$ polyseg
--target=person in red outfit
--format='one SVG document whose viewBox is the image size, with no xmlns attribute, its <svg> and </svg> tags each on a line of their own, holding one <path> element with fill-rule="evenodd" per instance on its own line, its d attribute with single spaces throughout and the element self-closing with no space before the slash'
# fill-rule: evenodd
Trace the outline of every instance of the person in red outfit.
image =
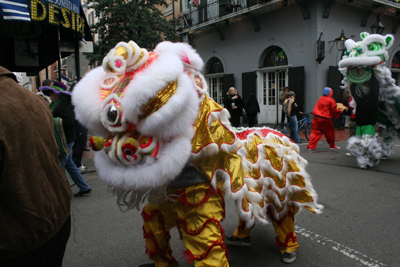
<svg viewBox="0 0 400 267">
<path fill-rule="evenodd" d="M 312 150 L 316 149 L 318 142 L 322 136 L 324 134 L 329 145 L 329 149 L 341 149 L 335 145 L 335 131 L 334 126 L 332 120 L 333 117 L 337 119 L 341 114 L 343 110 L 337 108 L 336 101 L 332 97 L 333 91 L 330 87 L 325 87 L 323 91 L 323 96 L 321 96 L 314 108 L 312 114 L 314 115 L 314 119 L 312 123 L 312 130 L 310 138 L 309 143 L 306 149 L 308 150 Z"/>
</svg>

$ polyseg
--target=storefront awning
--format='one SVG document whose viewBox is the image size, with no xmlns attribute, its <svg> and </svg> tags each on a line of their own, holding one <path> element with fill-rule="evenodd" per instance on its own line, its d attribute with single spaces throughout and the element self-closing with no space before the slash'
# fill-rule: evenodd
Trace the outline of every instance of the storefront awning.
<svg viewBox="0 0 400 267">
<path fill-rule="evenodd" d="M 0 37 L 2 41 L 0 43 L 0 65 L 4 66 L 12 71 L 25 72 L 38 72 L 59 59 L 60 42 L 68 42 L 93 41 L 89 27 L 83 10 L 79 0 L 0 0 Z M 71 52 L 66 53 L 61 53 L 61 57 L 67 57 Z"/>
</svg>

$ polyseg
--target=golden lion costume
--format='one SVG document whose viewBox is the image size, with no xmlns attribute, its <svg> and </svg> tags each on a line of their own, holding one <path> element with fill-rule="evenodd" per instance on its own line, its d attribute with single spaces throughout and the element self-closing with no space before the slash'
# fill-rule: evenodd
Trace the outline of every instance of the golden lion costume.
<svg viewBox="0 0 400 267">
<path fill-rule="evenodd" d="M 164 42 L 159 44 L 152 53 L 142 49 L 132 42 L 127 43 L 121 42 L 104 57 L 103 66 L 90 71 L 75 87 L 72 97 L 77 119 L 97 135 L 90 140 L 93 149 L 98 151 L 95 156 L 95 164 L 100 177 L 118 197 L 118 204 L 130 208 L 138 207 L 146 199 L 149 203 L 143 208 L 144 230 L 148 253 L 157 266 L 178 266 L 169 245 L 169 230 L 176 224 L 187 249 L 184 255 L 197 266 L 228 266 L 227 251 L 224 242 L 224 233 L 220 223 L 225 215 L 224 198 L 235 202 L 243 229 L 251 227 L 256 222 L 269 223 L 268 216 L 279 222 L 293 215 L 302 207 L 319 214 L 323 206 L 317 204 L 317 195 L 305 170 L 307 163 L 299 154 L 299 148 L 285 136 L 268 128 L 256 128 L 234 131 L 229 124 L 229 112 L 207 96 L 207 85 L 200 71 L 204 62 L 188 44 Z"/>
</svg>

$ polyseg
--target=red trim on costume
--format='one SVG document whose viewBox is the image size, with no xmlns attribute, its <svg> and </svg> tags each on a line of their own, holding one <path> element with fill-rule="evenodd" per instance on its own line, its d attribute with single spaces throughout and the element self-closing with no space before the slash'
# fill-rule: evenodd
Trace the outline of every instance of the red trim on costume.
<svg viewBox="0 0 400 267">
<path fill-rule="evenodd" d="M 207 251 L 197 256 L 194 256 L 190 250 L 188 249 L 184 252 L 183 253 L 183 257 L 187 260 L 188 264 L 192 264 L 194 260 L 199 261 L 205 259 L 213 248 L 216 246 L 219 246 L 224 249 L 226 254 L 226 258 L 228 259 L 228 255 L 229 253 L 227 248 L 224 243 L 224 240 L 217 240 L 213 242 L 213 244 L 208 247 Z"/>
<path fill-rule="evenodd" d="M 246 140 L 248 135 L 252 133 L 258 134 L 256 133 L 262 133 L 261 137 L 266 138 L 269 133 L 272 133 L 279 136 L 280 138 L 285 137 L 285 135 L 275 130 L 271 129 L 257 129 L 257 131 L 253 129 L 245 129 L 245 130 L 238 132 L 236 132 L 236 136 L 241 140 Z"/>
<path fill-rule="evenodd" d="M 176 194 L 180 195 L 178 201 L 182 203 L 186 206 L 196 207 L 201 206 L 206 202 L 207 202 L 212 194 L 217 194 L 216 190 L 212 187 L 210 186 L 206 192 L 203 198 L 199 203 L 195 204 L 190 203 L 187 199 L 185 190 L 184 189 L 180 190 L 177 191 Z"/>
<path fill-rule="evenodd" d="M 158 222 L 164 229 L 164 225 L 165 225 L 161 211 L 159 209 L 155 209 L 150 212 L 150 214 L 148 214 L 145 210 L 145 208 L 143 208 L 142 215 L 141 213 L 143 219 L 147 222 L 148 222 L 157 214 Z"/>
<path fill-rule="evenodd" d="M 279 247 L 287 248 L 288 247 L 288 243 L 290 239 L 291 239 L 293 243 L 297 243 L 297 238 L 294 234 L 293 232 L 289 232 L 286 236 L 285 238 L 285 242 L 284 243 L 280 242 L 278 236 L 274 239 L 276 239 L 276 245 Z"/>
<path fill-rule="evenodd" d="M 142 227 L 143 233 L 143 235 L 145 239 L 150 239 L 153 244 L 155 248 L 155 250 L 153 251 L 148 249 L 147 244 L 146 247 L 146 254 L 152 259 L 156 258 L 155 257 L 155 256 L 159 256 L 164 260 L 168 262 L 177 262 L 175 258 L 172 255 L 172 249 L 168 245 L 164 248 L 160 248 L 158 244 L 157 240 L 154 234 L 151 230 L 147 233 L 144 226 Z M 158 222 L 164 231 L 163 232 L 167 241 L 166 243 L 168 244 L 171 237 L 170 233 L 167 231 L 165 231 L 164 222 L 161 212 L 158 209 L 152 210 L 149 215 L 145 210 L 145 208 L 143 208 L 142 214 L 142 218 L 147 222 L 152 219 L 156 214 L 158 218 Z M 168 259 L 165 255 L 169 255 L 172 259 Z"/>
<path fill-rule="evenodd" d="M 177 218 L 176 223 L 178 226 L 182 224 L 185 231 L 188 235 L 194 236 L 200 234 L 207 224 L 212 222 L 216 223 L 219 227 L 221 231 L 221 235 L 224 239 L 225 237 L 225 235 L 224 230 L 221 225 L 219 221 L 213 218 L 208 218 L 210 219 L 207 219 L 201 227 L 202 228 L 191 230 L 193 229 L 189 229 L 187 221 L 184 219 L 178 219 Z"/>
</svg>

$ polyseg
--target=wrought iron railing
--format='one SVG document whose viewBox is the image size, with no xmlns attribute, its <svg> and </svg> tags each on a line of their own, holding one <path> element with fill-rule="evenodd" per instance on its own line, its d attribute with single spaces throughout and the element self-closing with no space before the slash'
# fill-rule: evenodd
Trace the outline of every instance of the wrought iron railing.
<svg viewBox="0 0 400 267">
<path fill-rule="evenodd" d="M 207 1 L 207 4 L 200 4 L 196 7 L 191 7 L 189 11 L 183 13 L 179 16 L 180 22 L 180 30 L 182 30 L 219 18 L 232 13 L 237 12 L 254 5 L 261 3 L 265 3 L 271 0 L 218 0 L 214 1 Z"/>
</svg>

